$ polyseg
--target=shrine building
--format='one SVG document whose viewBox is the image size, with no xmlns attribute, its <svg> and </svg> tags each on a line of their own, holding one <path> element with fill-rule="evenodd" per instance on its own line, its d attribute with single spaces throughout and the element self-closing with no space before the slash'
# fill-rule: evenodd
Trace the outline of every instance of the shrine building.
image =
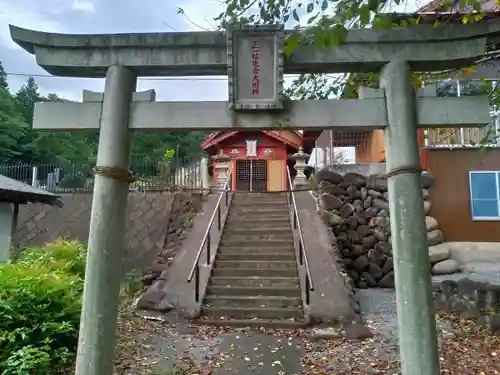
<svg viewBox="0 0 500 375">
<path fill-rule="evenodd" d="M 288 185 L 287 167 L 292 167 L 290 171 L 294 174 L 293 166 L 295 162 L 291 156 L 302 146 L 305 150 L 312 149 L 315 140 L 305 139 L 301 131 L 287 130 L 265 130 L 263 131 L 239 131 L 215 132 L 209 135 L 201 144 L 201 148 L 211 156 L 213 161 L 212 186 L 217 185 L 216 180 L 224 179 L 221 173 L 233 172 L 230 185 L 232 191 L 250 191 L 254 192 L 277 191 L 285 191 Z M 222 164 L 225 168 L 219 169 Z"/>
</svg>

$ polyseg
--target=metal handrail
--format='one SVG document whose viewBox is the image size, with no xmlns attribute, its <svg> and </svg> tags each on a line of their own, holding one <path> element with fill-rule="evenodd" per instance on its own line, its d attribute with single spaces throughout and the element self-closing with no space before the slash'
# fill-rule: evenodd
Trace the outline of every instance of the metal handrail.
<svg viewBox="0 0 500 375">
<path fill-rule="evenodd" d="M 289 187 L 289 192 L 290 202 L 292 206 L 293 212 L 293 228 L 298 231 L 299 239 L 299 264 L 305 268 L 305 285 L 306 301 L 306 305 L 310 305 L 310 292 L 314 291 L 314 285 L 312 280 L 311 273 L 308 260 L 306 248 L 304 240 L 296 203 L 294 192 L 292 188 L 292 182 L 289 168 L 287 166 L 287 175 Z"/>
<path fill-rule="evenodd" d="M 228 187 L 232 174 L 232 167 L 231 169 L 217 201 L 216 206 L 208 224 L 196 256 L 189 274 L 187 281 L 190 284 L 195 277 L 195 302 L 199 302 L 199 291 L 200 267 L 199 262 L 205 246 L 206 244 L 206 266 L 210 265 L 211 251 L 211 237 L 210 230 L 217 215 L 218 229 L 220 232 L 222 224 L 221 206 L 221 202 L 224 195 L 225 199 L 225 207 L 228 208 L 228 194 L 230 190 Z"/>
</svg>

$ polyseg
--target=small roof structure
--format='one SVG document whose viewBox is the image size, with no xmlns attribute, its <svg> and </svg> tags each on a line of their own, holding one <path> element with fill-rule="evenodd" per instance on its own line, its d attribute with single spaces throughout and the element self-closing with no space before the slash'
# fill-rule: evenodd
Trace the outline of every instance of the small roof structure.
<svg viewBox="0 0 500 375">
<path fill-rule="evenodd" d="M 51 193 L 39 188 L 35 188 L 27 184 L 10 178 L 0 174 L 0 202 L 8 202 L 16 204 L 25 204 L 29 202 L 34 203 L 42 203 L 62 207 L 63 203 L 61 196 Z"/>
<path fill-rule="evenodd" d="M 302 146 L 303 141 L 303 137 L 301 131 L 289 130 L 278 131 L 274 130 L 263 130 L 262 133 L 283 143 L 292 148 L 297 149 Z M 215 148 L 221 141 L 228 139 L 243 131 L 218 131 L 212 133 L 201 143 L 200 147 L 206 151 L 210 154 L 214 154 L 217 152 Z M 291 137 L 286 137 L 281 133 L 288 132 L 294 135 Z"/>
</svg>

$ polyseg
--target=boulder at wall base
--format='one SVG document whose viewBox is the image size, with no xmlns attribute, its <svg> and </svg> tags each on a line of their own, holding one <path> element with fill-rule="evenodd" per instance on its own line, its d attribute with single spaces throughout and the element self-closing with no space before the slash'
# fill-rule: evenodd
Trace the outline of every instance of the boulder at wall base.
<svg viewBox="0 0 500 375">
<path fill-rule="evenodd" d="M 378 285 L 381 288 L 394 288 L 395 286 L 394 272 L 392 271 L 387 274 L 381 279 L 379 280 Z"/>
<path fill-rule="evenodd" d="M 375 175 L 371 175 L 367 177 L 366 183 L 366 187 L 369 189 L 384 193 L 387 192 L 388 180 L 386 174 L 379 174 Z M 421 174 L 421 187 L 424 189 L 429 189 L 433 185 L 435 180 L 435 176 L 431 173 L 427 171 L 423 171 Z"/>
<path fill-rule="evenodd" d="M 381 192 L 387 192 L 387 177 L 384 175 L 369 175 L 366 181 L 366 186 L 370 195 L 370 191 Z"/>
<path fill-rule="evenodd" d="M 444 241 L 443 234 L 441 230 L 433 230 L 427 233 L 427 238 L 428 246 L 434 246 L 440 244 Z"/>
<path fill-rule="evenodd" d="M 435 181 L 435 177 L 432 173 L 427 171 L 423 171 L 421 174 L 421 186 L 423 189 L 427 189 L 431 187 L 434 183 Z"/>
<path fill-rule="evenodd" d="M 426 216 L 425 218 L 426 228 L 428 232 L 438 229 L 439 227 L 438 223 L 436 219 L 430 216 Z"/>
<path fill-rule="evenodd" d="M 323 219 L 325 223 L 329 226 L 335 226 L 340 225 L 344 223 L 344 219 L 338 215 L 332 212 L 322 210 Z"/>
<path fill-rule="evenodd" d="M 320 191 L 322 192 L 331 194 L 337 196 L 344 196 L 348 194 L 346 190 L 343 188 L 328 181 L 324 180 L 320 182 L 318 186 Z"/>
<path fill-rule="evenodd" d="M 429 195 L 429 193 L 427 189 L 422 189 L 422 195 L 424 200 L 427 199 L 428 199 Z"/>
<path fill-rule="evenodd" d="M 361 174 L 353 172 L 348 172 L 342 177 L 342 181 L 341 185 L 345 186 L 349 186 L 350 185 L 360 187 L 364 185 L 366 180 L 365 176 Z"/>
<path fill-rule="evenodd" d="M 326 181 L 336 185 L 340 184 L 343 180 L 343 177 L 339 174 L 335 172 L 331 171 L 327 169 L 321 169 L 316 175 L 316 180 L 321 182 L 322 181 Z"/>
<path fill-rule="evenodd" d="M 424 203 L 424 214 L 427 215 L 428 215 L 430 211 L 432 206 L 430 201 L 425 200 Z"/>
<path fill-rule="evenodd" d="M 429 260 L 431 264 L 434 264 L 446 260 L 450 257 L 451 253 L 451 250 L 449 245 L 445 243 L 442 243 L 437 245 L 429 247 Z"/>
<path fill-rule="evenodd" d="M 452 259 L 448 259 L 443 261 L 442 261 L 435 264 L 432 268 L 432 274 L 437 275 L 441 275 L 452 274 L 457 272 L 460 271 L 460 265 L 456 260 Z"/>
<path fill-rule="evenodd" d="M 333 195 L 327 193 L 323 193 L 320 197 L 320 206 L 327 211 L 336 210 L 343 206 L 343 203 L 341 199 Z"/>
<path fill-rule="evenodd" d="M 389 210 L 389 205 L 385 200 L 381 199 L 375 198 L 372 203 L 374 207 L 376 207 L 382 210 L 383 209 Z"/>
</svg>

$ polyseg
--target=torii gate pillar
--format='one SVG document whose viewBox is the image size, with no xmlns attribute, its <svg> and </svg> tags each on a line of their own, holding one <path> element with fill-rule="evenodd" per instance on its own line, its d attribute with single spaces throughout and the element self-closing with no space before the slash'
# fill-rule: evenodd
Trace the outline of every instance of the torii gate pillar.
<svg viewBox="0 0 500 375">
<path fill-rule="evenodd" d="M 394 260 L 398 324 L 400 344 L 402 371 L 403 375 L 439 375 L 439 366 L 435 319 L 431 286 L 431 276 L 425 222 L 424 202 L 420 185 L 420 162 L 416 128 L 417 116 L 411 69 L 407 61 L 394 61 L 385 65 L 381 72 L 380 85 L 385 91 L 389 126 L 385 130 L 386 152 L 391 230 Z"/>
<path fill-rule="evenodd" d="M 100 132 L 96 172 L 100 168 L 107 167 L 108 173 L 96 174 L 93 196 L 83 299 L 76 370 L 76 375 L 109 374 L 113 373 L 113 361 L 115 342 L 115 336 L 110 329 L 116 324 L 120 284 L 123 276 L 122 270 L 127 199 L 129 184 L 127 174 L 130 162 L 130 150 L 131 136 L 128 125 L 131 99 L 136 87 L 136 76 L 134 72 L 121 66 L 112 66 L 107 69 L 100 127 Z"/>
</svg>

